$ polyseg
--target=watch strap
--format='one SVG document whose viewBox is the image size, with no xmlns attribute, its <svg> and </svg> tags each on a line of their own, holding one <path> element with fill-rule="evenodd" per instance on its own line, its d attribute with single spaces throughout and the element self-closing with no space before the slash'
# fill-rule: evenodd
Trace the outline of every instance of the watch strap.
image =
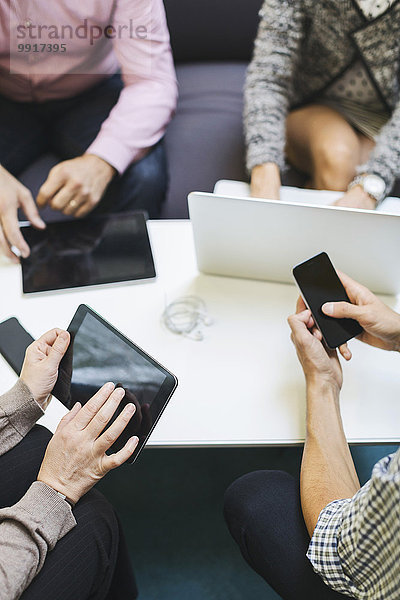
<svg viewBox="0 0 400 600">
<path fill-rule="evenodd" d="M 376 203 L 376 207 L 384 201 L 385 197 L 385 193 L 378 195 L 366 190 L 364 186 L 364 182 L 365 178 L 369 176 L 369 173 L 366 173 L 358 175 L 352 180 L 348 186 L 348 191 L 355 187 L 355 186 L 360 185 L 364 190 Z M 381 179 L 378 175 L 374 175 Z"/>
<path fill-rule="evenodd" d="M 75 504 L 68 498 L 63 494 L 60 492 L 56 490 L 54 490 L 66 503 L 70 505 L 71 508 L 74 508 Z"/>
</svg>

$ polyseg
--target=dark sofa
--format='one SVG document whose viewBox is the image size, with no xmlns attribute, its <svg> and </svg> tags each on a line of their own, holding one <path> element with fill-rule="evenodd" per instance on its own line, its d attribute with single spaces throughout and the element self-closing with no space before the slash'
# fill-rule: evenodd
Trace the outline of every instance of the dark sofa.
<svg viewBox="0 0 400 600">
<path fill-rule="evenodd" d="M 258 13 L 263 0 L 164 0 L 167 14 L 176 66 L 180 97 L 176 115 L 169 127 L 165 139 L 169 164 L 170 185 L 162 216 L 166 218 L 187 218 L 187 194 L 192 190 L 211 191 L 218 179 L 245 179 L 243 128 L 242 122 L 243 90 L 246 68 L 251 56 L 258 25 Z M 50 167 L 57 162 L 56 156 L 43 156 L 22 175 L 23 182 L 36 192 L 46 177 Z M 285 175 L 284 183 L 301 186 L 302 178 L 293 170 Z M 400 186 L 398 182 L 393 194 L 400 195 Z"/>
<path fill-rule="evenodd" d="M 243 106 L 243 88 L 246 68 L 251 56 L 258 25 L 258 14 L 262 0 L 165 0 L 173 50 L 176 63 L 180 97 L 176 115 L 167 132 L 166 139 L 170 176 L 170 186 L 163 216 L 168 218 L 187 217 L 187 194 L 192 190 L 212 191 L 216 180 L 225 178 L 241 180 L 245 178 L 242 114 Z"/>
<path fill-rule="evenodd" d="M 246 67 L 251 55 L 258 22 L 258 13 L 262 0 L 165 0 L 165 4 L 176 65 L 180 96 L 177 113 L 168 129 L 165 140 L 168 155 L 170 179 L 169 190 L 163 213 L 164 218 L 187 218 L 187 194 L 192 190 L 211 191 L 216 181 L 222 178 L 241 179 L 245 178 L 242 124 L 242 93 Z M 21 179 L 35 194 L 45 179 L 49 170 L 58 160 L 55 156 L 47 155 L 40 158 L 22 175 Z"/>
</svg>

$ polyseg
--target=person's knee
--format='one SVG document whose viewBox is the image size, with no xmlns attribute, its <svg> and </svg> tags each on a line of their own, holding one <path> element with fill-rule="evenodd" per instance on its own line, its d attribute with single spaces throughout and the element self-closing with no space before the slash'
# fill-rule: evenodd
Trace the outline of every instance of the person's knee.
<svg viewBox="0 0 400 600">
<path fill-rule="evenodd" d="M 239 530 L 250 529 L 257 529 L 257 524 L 260 520 L 264 520 L 265 514 L 271 514 L 275 511 L 275 507 L 280 504 L 286 495 L 286 491 L 289 486 L 293 486 L 294 480 L 290 475 L 282 471 L 256 471 L 243 476 L 232 483 L 226 491 L 224 498 L 224 513 L 229 529 L 236 540 Z"/>
<path fill-rule="evenodd" d="M 92 537 L 92 543 L 100 552 L 100 558 L 105 555 L 109 556 L 118 543 L 119 533 L 119 528 L 116 516 L 112 506 L 101 493 L 92 488 L 79 502 L 75 507 L 74 512 L 79 528 L 79 533 L 81 536 L 84 531 Z"/>
<path fill-rule="evenodd" d="M 131 165 L 125 173 L 121 182 L 125 197 L 132 207 L 147 210 L 150 218 L 154 218 L 158 216 L 167 193 L 168 179 L 167 167 L 163 148 L 159 146 L 152 150 L 150 154 L 137 163 Z"/>
<path fill-rule="evenodd" d="M 43 568 L 35 578 L 22 596 L 23 600 L 32 600 L 43 597 L 51 597 L 43 593 L 43 589 L 52 591 L 51 598 L 73 598 L 79 600 L 85 598 L 97 599 L 106 597 L 113 578 L 117 559 L 120 533 L 117 518 L 109 502 L 98 492 L 92 489 L 77 503 L 73 511 L 77 524 L 73 529 L 58 542 L 53 550 L 47 556 Z M 68 573 L 74 573 L 72 579 Z"/>
<path fill-rule="evenodd" d="M 358 163 L 358 158 L 359 150 L 357 141 L 334 139 L 327 139 L 320 143 L 313 152 L 314 179 L 318 188 L 330 190 L 338 190 L 345 191 L 348 185 L 355 175 L 355 170 Z"/>
</svg>

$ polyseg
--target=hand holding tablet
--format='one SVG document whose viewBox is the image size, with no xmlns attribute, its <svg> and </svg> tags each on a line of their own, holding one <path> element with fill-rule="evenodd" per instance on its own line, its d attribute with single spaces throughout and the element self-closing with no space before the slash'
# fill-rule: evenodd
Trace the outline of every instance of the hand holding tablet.
<svg viewBox="0 0 400 600">
<path fill-rule="evenodd" d="M 147 354 L 86 305 L 80 305 L 68 328 L 71 338 L 71 343 L 60 364 L 58 379 L 52 393 L 70 410 L 78 401 L 83 407 L 105 382 L 112 381 L 125 390 L 125 395 L 110 422 L 110 429 L 128 404 L 134 404 L 136 411 L 129 424 L 110 448 L 110 452 L 119 452 L 133 435 L 140 439 L 135 452 L 127 461 L 134 462 L 145 444 L 177 386 L 177 378 Z"/>
<path fill-rule="evenodd" d="M 130 459 L 137 446 L 139 439 L 135 436 L 131 437 L 118 452 L 109 456 L 105 453 L 127 427 L 135 412 L 135 405 L 128 403 L 113 424 L 104 432 L 104 427 L 111 419 L 124 396 L 123 390 L 114 387 L 113 383 L 107 383 L 82 407 L 78 402 L 70 412 L 66 414 L 59 424 L 55 433 L 48 445 L 37 479 L 52 488 L 65 497 L 68 502 L 73 505 L 92 488 L 94 484 L 111 470 L 121 465 Z"/>
<path fill-rule="evenodd" d="M 147 441 L 156 424 L 177 386 L 177 378 L 86 305 L 80 305 L 68 328 L 71 340 L 58 368 L 58 377 L 52 392 L 70 411 L 79 402 L 84 408 L 98 392 L 101 387 L 112 380 L 117 388 L 123 388 L 124 394 L 109 423 L 110 430 L 128 405 L 135 407 L 134 416 L 109 449 L 111 453 L 119 452 L 132 437 L 138 437 L 139 441 L 134 453 L 129 459 L 129 463 L 134 461 Z M 16 319 L 12 318 L 0 324 L 0 351 L 16 372 L 20 373 L 26 349 L 34 340 Z"/>
</svg>

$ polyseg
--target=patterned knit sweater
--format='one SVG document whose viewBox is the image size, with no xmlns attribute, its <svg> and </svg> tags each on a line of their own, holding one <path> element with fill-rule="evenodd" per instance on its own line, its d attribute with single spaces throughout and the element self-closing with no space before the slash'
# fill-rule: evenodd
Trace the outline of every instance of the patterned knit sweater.
<svg viewBox="0 0 400 600">
<path fill-rule="evenodd" d="M 247 167 L 250 172 L 255 166 L 268 162 L 275 162 L 281 169 L 285 168 L 284 150 L 286 117 L 291 109 L 317 100 L 334 81 L 338 80 L 354 61 L 361 60 L 367 70 L 379 96 L 391 117 L 378 136 L 376 146 L 366 164 L 359 167 L 359 172 L 377 173 L 385 180 L 388 194 L 396 178 L 400 176 L 400 114 L 399 85 L 400 50 L 400 1 L 396 2 L 376 18 L 368 18 L 361 10 L 356 0 L 265 0 L 260 13 L 261 20 L 252 61 L 248 70 L 245 92 L 245 128 L 247 147 Z"/>
</svg>

